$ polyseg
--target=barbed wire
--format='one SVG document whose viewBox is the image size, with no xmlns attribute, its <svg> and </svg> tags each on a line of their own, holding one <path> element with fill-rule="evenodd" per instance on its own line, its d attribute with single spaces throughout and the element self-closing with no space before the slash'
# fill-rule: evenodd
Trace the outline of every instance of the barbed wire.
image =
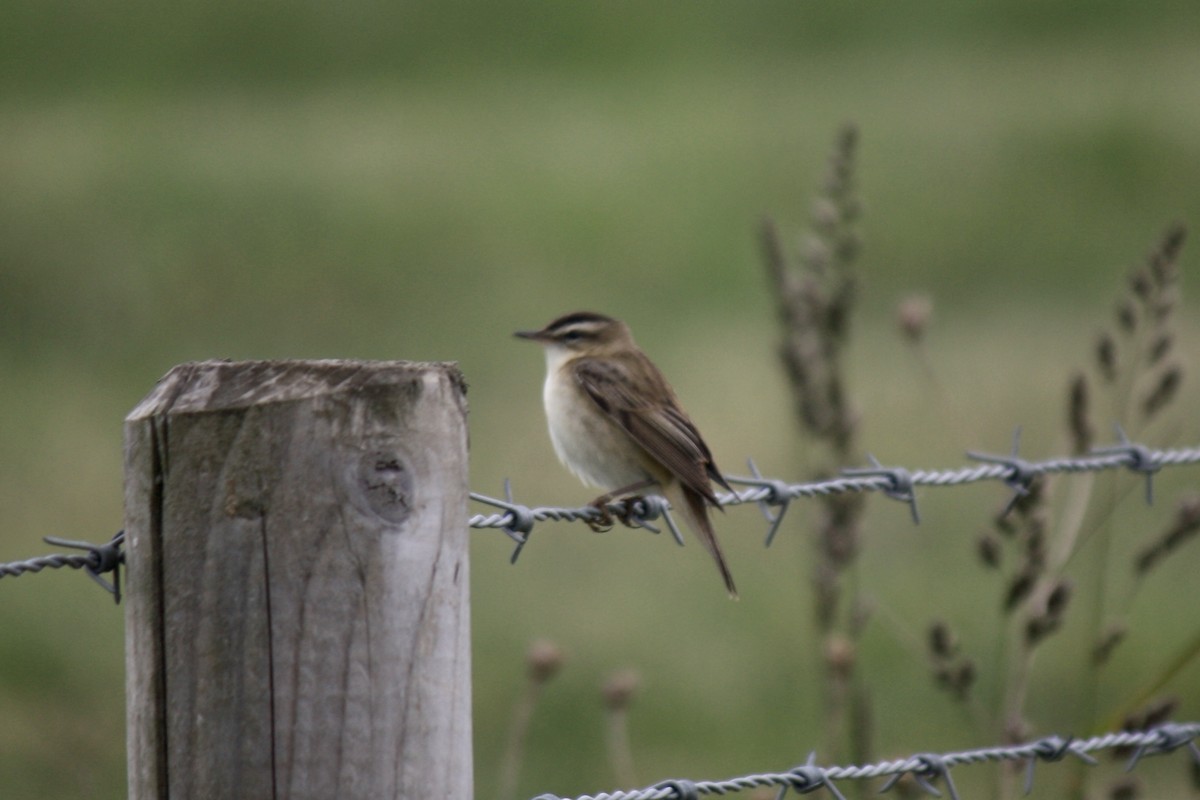
<svg viewBox="0 0 1200 800">
<path fill-rule="evenodd" d="M 1178 449 L 1154 449 L 1128 440 L 1118 427 L 1119 444 L 1093 449 L 1089 454 L 1028 461 L 1018 456 L 1020 430 L 1015 435 L 1010 455 L 968 452 L 966 456 L 980 464 L 941 470 L 912 470 L 882 465 L 871 456 L 871 467 L 847 469 L 834 478 L 804 483 L 792 483 L 762 476 L 752 460 L 747 461 L 751 476 L 724 476 L 729 483 L 749 487 L 731 492 L 720 492 L 716 495 L 721 507 L 757 503 L 768 523 L 765 545 L 771 544 L 792 500 L 858 492 L 878 492 L 908 505 L 915 523 L 920 523 L 915 487 L 954 487 L 984 481 L 1001 481 L 1014 491 L 1005 513 L 1028 491 L 1032 481 L 1044 475 L 1126 469 L 1146 477 L 1146 502 L 1153 502 L 1153 475 L 1163 468 L 1200 463 L 1200 446 Z M 514 502 L 510 483 L 506 478 L 504 499 L 471 492 L 470 499 L 500 509 L 497 513 L 473 515 L 468 522 L 472 528 L 499 528 L 517 543 L 511 559 L 515 563 L 538 521 L 555 521 L 601 523 L 614 516 L 633 526 L 659 533 L 653 522 L 663 517 L 676 540 L 682 545 L 682 537 L 668 512 L 669 504 L 657 495 L 610 502 L 602 509 L 593 505 L 578 507 L 532 507 Z"/>
<path fill-rule="evenodd" d="M 792 500 L 856 492 L 880 492 L 909 506 L 915 523 L 920 521 L 915 489 L 919 486 L 950 487 L 985 481 L 1000 481 L 1014 490 L 1011 504 L 1029 491 L 1030 484 L 1041 475 L 1127 469 L 1146 477 L 1146 502 L 1153 502 L 1152 478 L 1161 468 L 1200 464 L 1200 447 L 1155 450 L 1128 440 L 1118 428 L 1119 444 L 1094 449 L 1090 454 L 1028 461 L 1018 457 L 1019 429 L 1009 456 L 970 452 L 966 455 L 980 464 L 941 470 L 911 470 L 901 467 L 886 467 L 871 457 L 872 467 L 846 469 L 838 477 L 805 483 L 792 483 L 762 476 L 752 459 L 748 463 L 751 476 L 725 476 L 729 483 L 748 487 L 742 490 L 716 493 L 722 507 L 757 503 L 768 523 L 765 545 L 770 547 Z M 593 505 L 578 507 L 528 506 L 514 502 L 510 481 L 505 479 L 503 499 L 471 491 L 469 499 L 501 509 L 498 513 L 472 515 L 467 522 L 474 529 L 501 529 L 517 543 L 510 561 L 516 561 L 538 522 L 552 521 L 601 523 L 612 515 L 631 525 L 659 533 L 654 521 L 663 519 L 679 545 L 684 539 L 670 514 L 668 501 L 656 495 L 612 501 L 603 510 Z M 0 564 L 0 578 L 62 567 L 82 569 L 120 603 L 120 565 L 124 563 L 123 530 L 103 545 L 45 536 L 48 544 L 84 550 L 85 554 L 55 554 Z M 109 571 L 115 574 L 111 584 L 99 576 Z"/>
<path fill-rule="evenodd" d="M 120 581 L 120 567 L 124 562 L 124 553 L 122 549 L 125 534 L 123 530 L 117 532 L 108 542 L 100 545 L 52 537 L 44 537 L 43 541 L 55 546 L 72 548 L 87 551 L 83 554 L 52 554 L 9 563 L 0 563 L 0 578 L 21 576 L 26 573 L 36 573 L 48 568 L 56 569 L 66 567 L 83 570 L 99 585 L 112 595 L 116 603 L 120 603 L 121 596 Z M 100 576 L 109 572 L 113 572 L 113 581 L 110 583 Z"/>
<path fill-rule="evenodd" d="M 1024 744 L 992 747 L 939 754 L 927 753 L 861 766 L 818 766 L 812 754 L 805 763 L 783 772 L 750 774 L 721 781 L 666 780 L 641 789 L 576 796 L 570 800 L 695 800 L 701 795 L 720 795 L 764 787 L 780 787 L 779 800 L 790 790 L 802 794 L 824 788 L 838 800 L 846 800 L 834 781 L 887 778 L 878 792 L 887 792 L 904 776 L 910 776 L 920 788 L 934 796 L 942 795 L 933 782 L 941 780 L 952 800 L 961 800 L 951 776 L 951 769 L 959 765 L 1008 761 L 1026 761 L 1025 792 L 1031 791 L 1036 762 L 1058 762 L 1070 755 L 1091 767 L 1099 763 L 1089 753 L 1111 749 L 1132 749 L 1133 753 L 1126 765 L 1126 771 L 1132 770 L 1143 758 L 1170 753 L 1182 747 L 1187 748 L 1196 764 L 1200 766 L 1200 749 L 1194 740 L 1200 736 L 1200 722 L 1162 724 L 1144 731 L 1119 731 L 1084 739 L 1050 736 Z M 553 794 L 540 794 L 533 800 L 568 800 Z"/>
</svg>

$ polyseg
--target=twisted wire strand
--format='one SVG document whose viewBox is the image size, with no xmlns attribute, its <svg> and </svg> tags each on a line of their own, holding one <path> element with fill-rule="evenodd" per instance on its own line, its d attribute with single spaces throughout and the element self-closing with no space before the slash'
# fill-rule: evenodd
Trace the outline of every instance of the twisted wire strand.
<svg viewBox="0 0 1200 800">
<path fill-rule="evenodd" d="M 533 800 L 684 800 L 700 795 L 722 795 L 763 787 L 779 787 L 804 793 L 826 788 L 837 798 L 843 797 L 832 782 L 840 780 L 866 780 L 886 777 L 890 779 L 879 791 L 888 791 L 902 775 L 910 774 L 924 780 L 941 777 L 946 780 L 951 797 L 958 798 L 950 779 L 950 770 L 956 766 L 1006 761 L 1055 762 L 1071 755 L 1089 765 L 1099 764 L 1089 753 L 1120 748 L 1136 749 L 1127 768 L 1131 769 L 1147 756 L 1166 754 L 1185 746 L 1200 765 L 1200 750 L 1194 741 L 1200 734 L 1200 722 L 1168 723 L 1143 731 L 1112 732 L 1081 740 L 1065 739 L 1055 736 L 1012 746 L 996 746 L 939 754 L 916 754 L 907 758 L 878 762 L 874 764 L 821 767 L 810 762 L 783 772 L 755 773 L 719 781 L 667 781 L 645 788 L 584 795 L 568 798 L 550 794 L 539 795 Z"/>
<path fill-rule="evenodd" d="M 1117 446 L 1074 457 L 1056 457 L 1028 463 L 1016 457 L 975 456 L 990 462 L 952 469 L 908 471 L 902 468 L 882 467 L 852 471 L 821 481 L 790 484 L 783 481 L 756 477 L 726 476 L 730 482 L 744 484 L 747 488 L 716 494 L 722 507 L 754 502 L 782 506 L 794 500 L 854 492 L 883 492 L 911 503 L 913 486 L 950 487 L 985 481 L 1001 481 L 1017 488 L 1042 475 L 1093 472 L 1125 468 L 1149 477 L 1159 469 L 1200 463 L 1200 447 L 1154 450 L 1124 441 Z M 537 521 L 595 521 L 603 516 L 596 507 L 532 507 L 472 492 L 472 500 L 499 507 L 500 511 L 470 516 L 469 524 L 473 528 L 502 528 L 528 534 Z M 611 513 L 627 511 L 621 500 L 606 506 Z M 653 515 L 644 517 L 634 513 L 635 519 L 653 519 Z"/>
<path fill-rule="evenodd" d="M 119 603 L 121 598 L 120 577 L 120 568 L 124 561 L 123 545 L 125 536 L 124 531 L 119 531 L 107 543 L 99 544 L 49 537 L 43 539 L 49 544 L 86 551 L 80 554 L 52 554 L 9 563 L 0 563 L 0 577 L 15 577 L 27 573 L 36 573 L 48 568 L 64 568 L 82 569 L 90 578 L 114 597 L 115 602 Z M 100 576 L 110 572 L 114 575 L 111 583 Z"/>
<path fill-rule="evenodd" d="M 1200 447 L 1154 450 L 1124 440 L 1120 445 L 1101 449 L 1085 456 L 1052 458 L 1030 463 L 1015 457 L 974 456 L 989 463 L 950 469 L 909 471 L 903 468 L 878 467 L 851 471 L 826 480 L 791 484 L 774 478 L 726 476 L 730 482 L 745 485 L 744 489 L 716 494 L 722 507 L 751 503 L 780 507 L 773 524 L 777 524 L 788 503 L 794 500 L 854 492 L 881 492 L 911 504 L 915 508 L 914 486 L 949 487 L 990 480 L 1005 482 L 1019 491 L 1032 479 L 1045 474 L 1090 472 L 1126 468 L 1146 476 L 1147 480 L 1161 468 L 1200 464 Z M 472 529 L 502 529 L 523 543 L 537 522 L 552 521 L 569 522 L 602 520 L 603 514 L 596 507 L 531 507 L 473 492 L 470 499 L 499 508 L 496 512 L 472 515 L 467 522 Z M 86 570 L 93 578 L 116 567 L 122 559 L 120 535 L 104 546 L 62 541 L 53 542 L 88 550 L 85 554 L 55 554 L 0 564 L 0 578 L 65 567 Z M 656 531 L 649 523 L 658 518 L 668 507 L 665 500 L 645 497 L 629 506 L 625 501 L 615 501 L 606 506 L 609 512 L 629 515 L 634 522 Z"/>
<path fill-rule="evenodd" d="M 74 569 L 95 568 L 99 562 L 90 555 L 54 554 L 13 562 L 0 564 L 0 577 L 13 577 L 21 575 L 27 572 L 37 573 L 47 568 L 58 568 L 69 567 Z"/>
</svg>

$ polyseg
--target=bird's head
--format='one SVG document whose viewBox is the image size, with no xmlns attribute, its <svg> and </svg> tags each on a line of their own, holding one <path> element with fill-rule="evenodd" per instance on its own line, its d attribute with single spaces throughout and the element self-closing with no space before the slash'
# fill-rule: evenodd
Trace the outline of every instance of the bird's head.
<svg viewBox="0 0 1200 800">
<path fill-rule="evenodd" d="M 603 356 L 626 350 L 634 346 L 632 335 L 627 325 L 619 320 L 598 313 L 581 311 L 571 313 L 555 319 L 540 330 L 515 332 L 515 336 L 542 344 L 551 353 L 562 356 Z"/>
</svg>

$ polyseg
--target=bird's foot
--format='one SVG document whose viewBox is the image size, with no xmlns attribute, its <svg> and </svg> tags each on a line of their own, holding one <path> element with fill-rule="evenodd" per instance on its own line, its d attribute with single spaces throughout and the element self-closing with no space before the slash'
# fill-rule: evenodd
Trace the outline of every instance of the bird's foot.
<svg viewBox="0 0 1200 800">
<path fill-rule="evenodd" d="M 627 527 L 642 527 L 640 520 L 635 514 L 635 510 L 638 503 L 643 502 L 645 497 L 638 495 L 623 498 L 621 511 L 615 512 L 614 516 Z"/>
<path fill-rule="evenodd" d="M 600 498 L 588 505 L 599 513 L 599 517 L 585 519 L 585 522 L 592 531 L 596 533 L 602 533 L 610 531 L 614 525 L 613 515 L 607 507 L 607 498 Z"/>
<path fill-rule="evenodd" d="M 587 523 L 594 532 L 608 532 L 613 526 L 615 513 L 609 510 L 608 504 L 616 498 L 625 496 L 629 493 L 655 485 L 653 480 L 643 480 L 602 495 L 593 500 L 589 506 L 597 511 L 600 519 L 587 519 Z M 634 516 L 634 505 L 645 500 L 644 496 L 639 495 L 626 496 L 619 510 L 615 515 L 626 527 L 642 527 Z"/>
</svg>

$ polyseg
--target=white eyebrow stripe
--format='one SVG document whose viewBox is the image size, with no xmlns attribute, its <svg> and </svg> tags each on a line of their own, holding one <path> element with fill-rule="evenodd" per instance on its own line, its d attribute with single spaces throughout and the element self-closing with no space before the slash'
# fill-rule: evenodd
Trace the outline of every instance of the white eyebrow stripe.
<svg viewBox="0 0 1200 800">
<path fill-rule="evenodd" d="M 589 335 L 594 335 L 600 331 L 604 323 L 593 321 L 581 321 L 571 323 L 557 327 L 551 331 L 555 335 L 563 335 L 572 332 Z"/>
</svg>

